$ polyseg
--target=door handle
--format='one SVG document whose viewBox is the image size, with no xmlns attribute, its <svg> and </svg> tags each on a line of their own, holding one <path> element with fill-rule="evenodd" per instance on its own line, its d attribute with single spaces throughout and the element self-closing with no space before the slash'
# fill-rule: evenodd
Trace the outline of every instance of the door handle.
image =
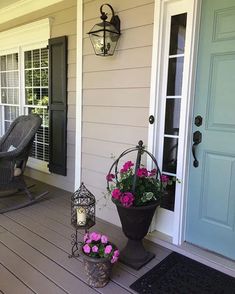
<svg viewBox="0 0 235 294">
<path fill-rule="evenodd" d="M 193 142 L 194 142 L 192 146 L 192 154 L 194 159 L 193 164 L 193 165 L 195 168 L 199 166 L 199 161 L 197 159 L 196 154 L 195 150 L 196 152 L 196 146 L 200 144 L 202 140 L 202 135 L 200 131 L 195 131 L 193 135 Z"/>
</svg>

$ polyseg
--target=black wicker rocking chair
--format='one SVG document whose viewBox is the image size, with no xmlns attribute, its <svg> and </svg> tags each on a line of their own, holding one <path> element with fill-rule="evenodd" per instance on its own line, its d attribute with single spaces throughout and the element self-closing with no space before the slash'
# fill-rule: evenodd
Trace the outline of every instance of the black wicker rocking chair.
<svg viewBox="0 0 235 294">
<path fill-rule="evenodd" d="M 15 204 L 5 207 L 0 207 L 0 213 L 4 213 L 13 210 L 21 208 L 29 205 L 37 201 L 49 192 L 44 192 L 37 196 L 32 195 L 25 182 L 24 177 L 24 172 L 26 165 L 32 146 L 35 134 L 41 125 L 42 121 L 41 116 L 30 114 L 32 115 L 26 115 L 20 116 L 14 120 L 7 131 L 0 139 L 0 192 L 6 191 L 10 191 L 14 190 L 14 193 L 6 196 L 1 196 L 1 198 L 8 197 L 15 195 L 20 192 L 26 193 L 27 198 L 23 202 Z"/>
</svg>

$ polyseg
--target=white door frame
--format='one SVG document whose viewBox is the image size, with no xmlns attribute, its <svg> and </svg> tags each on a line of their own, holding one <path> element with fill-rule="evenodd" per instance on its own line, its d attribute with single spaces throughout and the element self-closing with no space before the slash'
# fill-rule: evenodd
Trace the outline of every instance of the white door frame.
<svg viewBox="0 0 235 294">
<path fill-rule="evenodd" d="M 82 141 L 81 143 L 82 129 L 82 79 L 83 69 L 82 65 L 83 53 L 83 0 L 77 0 L 77 31 L 76 35 L 77 39 L 76 46 L 77 44 L 76 55 L 76 117 L 75 150 L 75 181 L 74 185 L 75 185 L 74 189 L 76 190 L 79 188 L 81 181 L 81 147 Z"/>
<path fill-rule="evenodd" d="M 187 28 L 185 50 L 184 70 L 185 76 L 183 81 L 182 96 L 187 97 L 181 103 L 182 112 L 180 122 L 180 133 L 178 153 L 178 158 L 177 177 L 182 183 L 176 183 L 175 209 L 173 214 L 172 240 L 173 244 L 180 245 L 185 239 L 186 212 L 188 188 L 188 179 L 192 136 L 191 131 L 191 126 L 193 110 L 195 81 L 196 79 L 197 50 L 198 44 L 200 17 L 201 5 L 201 0 L 187 0 Z M 162 61 L 163 57 L 163 23 L 166 6 L 169 3 L 178 3 L 182 6 L 182 0 L 155 0 L 154 21 L 152 60 L 150 99 L 150 105 L 149 114 L 154 116 L 156 120 L 155 124 L 149 125 L 148 142 L 149 151 L 155 154 L 161 166 L 162 154 L 158 144 L 162 145 L 161 139 L 157 136 L 159 125 L 158 117 L 162 111 L 159 97 L 161 97 L 161 84 L 165 82 L 161 78 Z"/>
</svg>

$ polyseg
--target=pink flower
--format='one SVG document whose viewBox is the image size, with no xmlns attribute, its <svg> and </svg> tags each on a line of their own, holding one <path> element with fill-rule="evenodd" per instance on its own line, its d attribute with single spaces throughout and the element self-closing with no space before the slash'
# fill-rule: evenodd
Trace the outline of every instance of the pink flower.
<svg viewBox="0 0 235 294">
<path fill-rule="evenodd" d="M 94 232 L 93 231 L 90 235 L 90 239 L 93 241 L 99 241 L 101 238 L 101 234 Z"/>
<path fill-rule="evenodd" d="M 120 254 L 118 249 L 114 251 L 114 255 L 115 257 L 119 257 Z"/>
<path fill-rule="evenodd" d="M 163 175 L 162 174 L 161 179 L 163 183 L 167 183 L 169 181 L 169 177 L 167 175 Z"/>
<path fill-rule="evenodd" d="M 115 178 L 115 175 L 113 174 L 109 174 L 106 176 L 106 180 L 110 182 L 114 180 L 113 179 Z"/>
<path fill-rule="evenodd" d="M 86 242 L 89 238 L 89 234 L 87 232 L 84 236 L 84 242 Z"/>
<path fill-rule="evenodd" d="M 125 192 L 127 193 L 123 193 L 120 199 L 120 201 L 124 207 L 129 207 L 133 205 L 134 197 L 132 193 L 130 192 Z"/>
<path fill-rule="evenodd" d="M 117 188 L 115 188 L 112 192 L 112 197 L 115 199 L 120 199 L 121 195 L 121 191 Z"/>
<path fill-rule="evenodd" d="M 104 254 L 105 253 L 106 254 L 110 254 L 112 250 L 113 249 L 111 245 L 107 245 L 105 248 Z"/>
<path fill-rule="evenodd" d="M 133 165 L 134 167 L 134 163 L 130 161 L 127 161 L 123 166 L 121 170 L 120 169 L 120 173 L 122 173 L 127 172 Z"/>
<path fill-rule="evenodd" d="M 107 236 L 103 235 L 101 237 L 101 243 L 105 244 L 109 241 L 108 240 Z"/>
<path fill-rule="evenodd" d="M 137 171 L 137 176 L 140 177 L 147 177 L 148 176 L 148 172 L 146 168 L 139 168 Z"/>
<path fill-rule="evenodd" d="M 89 245 L 87 244 L 86 243 L 83 247 L 83 251 L 88 254 L 90 253 L 91 249 Z"/>
<path fill-rule="evenodd" d="M 97 251 L 98 253 L 98 245 L 97 247 L 96 245 L 92 247 L 92 252 L 96 253 Z"/>
<path fill-rule="evenodd" d="M 92 240 L 91 239 L 87 239 L 86 242 L 86 244 L 88 244 L 92 242 Z"/>
<path fill-rule="evenodd" d="M 149 173 L 150 178 L 151 176 L 155 176 L 157 172 L 157 169 L 152 169 Z"/>
<path fill-rule="evenodd" d="M 111 263 L 113 263 L 117 262 L 118 258 L 117 256 L 113 256 L 111 260 Z"/>
</svg>

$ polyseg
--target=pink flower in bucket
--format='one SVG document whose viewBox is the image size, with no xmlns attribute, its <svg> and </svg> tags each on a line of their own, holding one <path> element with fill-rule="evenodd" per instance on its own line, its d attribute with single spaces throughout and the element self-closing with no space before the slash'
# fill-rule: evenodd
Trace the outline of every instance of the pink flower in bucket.
<svg viewBox="0 0 235 294">
<path fill-rule="evenodd" d="M 82 248 L 82 252 L 86 255 L 93 258 L 107 258 L 113 263 L 117 261 L 119 256 L 119 252 L 116 246 L 110 242 L 109 243 L 108 237 L 97 232 L 93 232 L 89 233 L 86 233 L 83 239 L 85 239 L 83 240 L 81 248 Z"/>
</svg>

